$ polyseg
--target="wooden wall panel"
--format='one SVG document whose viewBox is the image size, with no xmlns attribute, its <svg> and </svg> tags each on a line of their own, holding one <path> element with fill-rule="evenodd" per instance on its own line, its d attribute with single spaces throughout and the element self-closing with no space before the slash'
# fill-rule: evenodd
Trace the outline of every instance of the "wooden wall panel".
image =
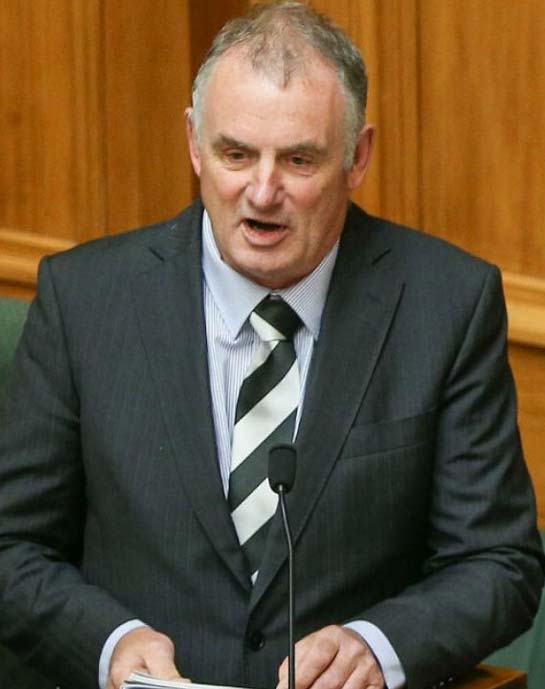
<svg viewBox="0 0 545 689">
<path fill-rule="evenodd" d="M 538 515 L 540 528 L 545 530 L 545 469 L 544 446 L 545 394 L 545 365 L 544 350 L 537 348 L 533 348 L 512 344 L 510 348 L 510 358 L 517 386 L 521 434 L 526 457 L 534 483 L 538 501 Z"/>
<path fill-rule="evenodd" d="M 369 72 L 370 92 L 370 108 L 368 121 L 377 124 L 375 156 L 368 178 L 361 189 L 354 194 L 354 200 L 363 205 L 371 212 L 414 226 L 419 226 L 421 221 L 418 167 L 419 162 L 418 111 L 418 91 L 416 15 L 416 0 L 384 0 L 377 2 L 368 2 L 353 30 L 354 38 L 363 51 Z"/>
<path fill-rule="evenodd" d="M 83 0 L 3 0 L 0 18 L 0 62 L 3 71 L 0 83 L 1 162 L 0 169 L 0 226 L 29 231 L 52 237 L 78 241 L 86 236 L 85 232 L 99 233 L 103 230 L 105 203 L 102 170 L 104 135 L 102 119 L 101 67 L 102 55 L 101 30 L 102 0 L 91 2 Z"/>
<path fill-rule="evenodd" d="M 195 193 L 185 140 L 184 108 L 189 104 L 191 76 L 191 38 L 188 1 L 178 0 L 138 0 L 103 0 L 105 4 L 104 31 L 106 153 L 104 161 L 104 177 L 107 187 L 107 232 L 117 231 L 167 218 L 175 214 L 191 201 Z"/>
<path fill-rule="evenodd" d="M 503 271 L 503 278 L 509 317 L 509 340 L 519 344 L 525 344 L 542 348 L 544 358 L 545 356 L 545 280 Z"/>
<path fill-rule="evenodd" d="M 173 215 L 197 195 L 186 150 L 183 110 L 189 102 L 192 66 L 188 0 L 139 1 L 121 0 L 6 0 L 0 6 L 0 56 L 3 76 L 0 85 L 0 293 L 29 297 L 39 256 L 92 238 Z M 16 232 L 21 233 L 18 242 L 12 240 Z"/>
<path fill-rule="evenodd" d="M 423 219 L 425 227 L 486 257 L 511 272 L 545 278 L 545 76 L 545 14 L 542 0 L 515 2 L 511 0 L 419 0 L 419 16 L 421 91 L 422 187 Z"/>
<path fill-rule="evenodd" d="M 204 10 L 202 0 L 188 0 L 188 8 L 190 29 L 191 57 L 191 77 L 194 78 L 216 34 L 228 20 L 243 14 L 253 4 L 248 0 L 223 0 L 210 5 Z"/>
<path fill-rule="evenodd" d="M 510 0 L 418 0 L 419 67 L 420 198 L 423 227 L 502 266 L 510 323 L 511 355 L 519 394 L 521 431 L 527 458 L 536 487 L 541 526 L 545 527 L 545 358 L 545 116 L 545 17 L 541 0 L 514 2 Z"/>
<path fill-rule="evenodd" d="M 73 241 L 23 231 L 0 228 L 0 294 L 23 299 L 31 299 L 35 291 L 37 266 L 42 256 L 47 255 L 67 249 L 73 245 Z"/>
</svg>

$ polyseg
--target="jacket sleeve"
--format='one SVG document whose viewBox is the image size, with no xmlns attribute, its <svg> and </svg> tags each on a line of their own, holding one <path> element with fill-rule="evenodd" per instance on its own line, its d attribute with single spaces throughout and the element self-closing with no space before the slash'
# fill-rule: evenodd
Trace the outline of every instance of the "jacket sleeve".
<svg viewBox="0 0 545 689">
<path fill-rule="evenodd" d="M 543 580 L 543 555 L 535 524 L 535 499 L 522 453 L 517 424 L 515 391 L 507 357 L 505 308 L 499 271 L 491 266 L 468 324 L 464 339 L 445 382 L 437 429 L 432 496 L 427 539 L 428 555 L 419 581 L 396 596 L 376 604 L 362 615 L 385 633 L 401 659 L 409 687 L 424 687 L 465 671 L 495 649 L 506 644 L 529 627 L 538 606 Z"/>
<path fill-rule="evenodd" d="M 83 580 L 78 567 L 85 529 L 85 478 L 81 459 L 79 401 L 72 374 L 70 354 L 53 279 L 47 258 L 40 267 L 38 295 L 31 308 L 16 355 L 14 369 L 3 414 L 0 440 L 0 639 L 27 662 L 59 684 L 96 689 L 100 651 L 111 630 L 134 616 L 105 592 Z"/>
</svg>

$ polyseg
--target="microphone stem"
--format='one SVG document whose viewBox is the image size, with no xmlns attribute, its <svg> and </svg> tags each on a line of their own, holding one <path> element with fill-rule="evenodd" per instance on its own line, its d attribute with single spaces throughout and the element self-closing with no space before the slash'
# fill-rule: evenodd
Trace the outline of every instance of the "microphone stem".
<svg viewBox="0 0 545 689">
<path fill-rule="evenodd" d="M 285 502 L 285 498 L 284 485 L 279 485 L 279 498 L 283 523 L 288 549 L 288 620 L 289 642 L 289 670 L 288 685 L 289 689 L 295 689 L 295 652 L 294 629 L 294 622 L 295 618 L 294 611 L 294 564 L 292 540 Z"/>
</svg>

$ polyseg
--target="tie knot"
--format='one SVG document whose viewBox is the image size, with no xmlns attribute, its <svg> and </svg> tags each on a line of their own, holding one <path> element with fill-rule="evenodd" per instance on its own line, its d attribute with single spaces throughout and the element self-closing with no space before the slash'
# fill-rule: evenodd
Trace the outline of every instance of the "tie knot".
<svg viewBox="0 0 545 689">
<path fill-rule="evenodd" d="M 268 295 L 264 300 L 259 303 L 250 316 L 250 322 L 256 332 L 263 341 L 286 340 L 291 340 L 300 324 L 300 318 L 293 309 L 281 298 L 272 298 Z"/>
</svg>

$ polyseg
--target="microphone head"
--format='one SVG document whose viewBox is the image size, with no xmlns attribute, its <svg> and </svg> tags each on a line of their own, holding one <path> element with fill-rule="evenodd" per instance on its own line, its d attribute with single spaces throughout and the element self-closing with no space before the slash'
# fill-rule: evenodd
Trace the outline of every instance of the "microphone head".
<svg viewBox="0 0 545 689">
<path fill-rule="evenodd" d="M 282 486 L 284 494 L 289 493 L 294 483 L 296 470 L 296 458 L 297 456 L 295 447 L 291 444 L 283 444 L 272 447 L 269 452 L 269 461 L 268 474 L 270 487 L 275 493 L 279 493 Z"/>
</svg>

